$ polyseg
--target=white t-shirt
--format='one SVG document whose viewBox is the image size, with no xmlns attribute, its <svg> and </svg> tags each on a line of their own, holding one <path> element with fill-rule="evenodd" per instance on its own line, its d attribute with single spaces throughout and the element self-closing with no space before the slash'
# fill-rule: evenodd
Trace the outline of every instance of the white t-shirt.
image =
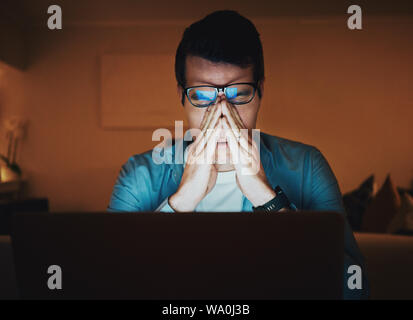
<svg viewBox="0 0 413 320">
<path fill-rule="evenodd" d="M 215 186 L 200 202 L 194 211 L 201 212 L 241 212 L 243 204 L 243 195 L 236 183 L 236 177 L 235 179 L 236 170 L 225 172 L 218 172 Z M 166 200 L 159 210 L 161 212 L 174 212 Z"/>
<path fill-rule="evenodd" d="M 236 170 L 224 172 L 218 172 L 216 183 L 212 190 L 203 198 L 195 209 L 195 211 L 200 212 L 241 212 L 243 205 L 243 195 L 236 182 Z M 169 206 L 168 199 L 166 199 L 157 210 L 161 212 L 174 212 L 174 210 Z M 184 158 L 186 163 L 187 156 L 187 152 L 185 152 Z"/>
</svg>

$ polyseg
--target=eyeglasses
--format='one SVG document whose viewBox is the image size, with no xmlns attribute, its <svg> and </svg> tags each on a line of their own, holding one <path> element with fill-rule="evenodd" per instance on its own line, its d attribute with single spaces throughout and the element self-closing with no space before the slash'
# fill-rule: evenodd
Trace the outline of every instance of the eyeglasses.
<svg viewBox="0 0 413 320">
<path fill-rule="evenodd" d="M 224 92 L 226 97 L 229 102 L 235 105 L 241 105 L 249 103 L 254 98 L 257 85 L 253 83 L 236 83 L 226 86 L 219 87 L 209 86 L 199 86 L 189 87 L 184 89 L 184 93 L 187 97 L 189 101 L 192 105 L 196 107 L 201 108 L 207 107 L 215 103 L 218 96 L 219 92 Z"/>
</svg>

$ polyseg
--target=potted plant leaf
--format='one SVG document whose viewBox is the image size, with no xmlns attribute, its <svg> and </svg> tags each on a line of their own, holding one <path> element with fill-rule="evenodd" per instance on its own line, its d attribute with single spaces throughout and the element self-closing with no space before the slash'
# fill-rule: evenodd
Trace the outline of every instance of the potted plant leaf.
<svg viewBox="0 0 413 320">
<path fill-rule="evenodd" d="M 25 121 L 18 117 L 13 117 L 4 121 L 4 125 L 6 142 L 7 149 L 6 154 L 0 154 L 1 166 L 1 181 L 4 182 L 18 180 L 22 177 L 22 171 L 20 167 L 17 163 L 17 157 L 18 145 L 24 134 Z"/>
</svg>

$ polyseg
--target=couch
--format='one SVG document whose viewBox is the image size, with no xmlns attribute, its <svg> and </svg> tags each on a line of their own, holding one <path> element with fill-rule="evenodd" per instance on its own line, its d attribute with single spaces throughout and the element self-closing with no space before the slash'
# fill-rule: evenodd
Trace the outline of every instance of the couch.
<svg viewBox="0 0 413 320">
<path fill-rule="evenodd" d="M 413 299 L 413 237 L 407 236 L 384 234 L 362 233 L 355 233 L 355 237 L 364 256 L 366 261 L 366 267 L 370 284 L 370 291 L 371 299 Z M 10 236 L 0 236 L 0 299 L 16 299 L 18 296 L 16 284 L 10 240 Z"/>
<path fill-rule="evenodd" d="M 413 299 L 413 236 L 369 233 L 354 233 L 356 239 L 365 259 L 367 272 L 370 285 L 370 299 Z"/>
</svg>

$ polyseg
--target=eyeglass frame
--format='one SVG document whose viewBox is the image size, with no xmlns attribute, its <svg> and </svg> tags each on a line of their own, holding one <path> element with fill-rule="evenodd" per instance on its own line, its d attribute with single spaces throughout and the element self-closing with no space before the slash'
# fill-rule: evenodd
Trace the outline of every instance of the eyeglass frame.
<svg viewBox="0 0 413 320">
<path fill-rule="evenodd" d="M 250 103 L 254 98 L 258 87 L 258 83 L 248 82 L 243 82 L 239 83 L 235 83 L 224 86 L 223 86 L 202 85 L 189 87 L 183 89 L 183 95 L 187 97 L 188 101 L 195 107 L 200 108 L 204 108 L 209 107 L 209 106 L 214 104 L 216 101 L 220 92 L 224 92 L 225 97 L 226 95 L 225 91 L 227 87 L 228 87 L 236 85 L 251 85 L 253 88 L 253 92 L 252 96 L 250 100 L 246 102 L 236 103 L 235 102 L 232 104 L 238 105 L 242 105 Z M 203 106 L 198 106 L 193 103 L 189 97 L 188 93 L 190 89 L 199 88 L 201 87 L 207 87 L 216 89 L 217 95 L 215 99 L 215 100 L 207 105 Z"/>
</svg>

